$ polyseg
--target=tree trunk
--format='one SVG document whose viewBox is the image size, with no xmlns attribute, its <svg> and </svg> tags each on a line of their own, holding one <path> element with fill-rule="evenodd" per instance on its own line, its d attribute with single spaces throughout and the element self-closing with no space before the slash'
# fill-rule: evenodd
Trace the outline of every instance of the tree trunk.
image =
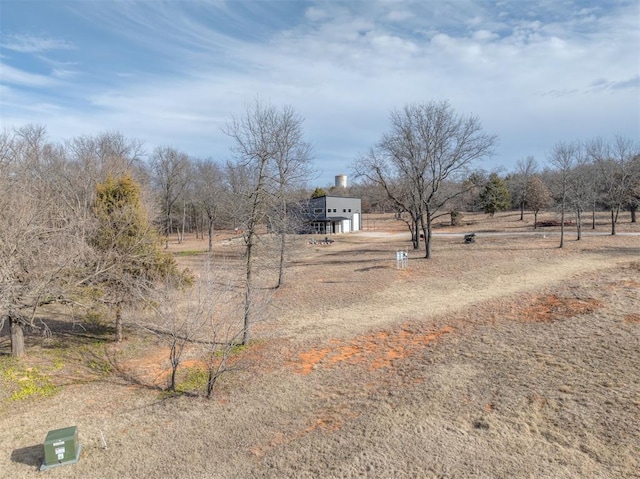
<svg viewBox="0 0 640 479">
<path fill-rule="evenodd" d="M 213 361 L 209 364 L 208 370 L 207 391 L 206 399 L 210 399 L 212 395 L 217 379 L 225 372 L 226 366 L 227 355 L 230 347 L 230 345 L 226 345 L 222 352 L 222 356 L 219 362 L 216 367 Z"/>
<path fill-rule="evenodd" d="M 581 221 L 581 212 L 580 208 L 577 208 L 576 215 L 577 236 L 577 240 L 580 241 L 581 239 L 582 228 Z"/>
<path fill-rule="evenodd" d="M 412 237 L 413 247 L 415 249 L 419 249 L 420 245 L 420 226 L 418 221 L 417 220 L 413 220 L 413 230 L 412 234 L 413 238 Z"/>
<path fill-rule="evenodd" d="M 120 343 L 123 339 L 122 315 L 122 309 L 120 305 L 118 305 L 117 307 L 116 305 L 115 320 L 115 341 Z"/>
<path fill-rule="evenodd" d="M 168 204 L 167 207 L 167 215 L 165 219 L 165 232 L 166 238 L 165 249 L 169 249 L 169 239 L 171 232 L 171 226 L 172 228 L 170 213 L 168 209 Z"/>
<path fill-rule="evenodd" d="M 523 221 L 524 215 L 524 202 L 523 200 L 520 204 L 520 221 Z"/>
<path fill-rule="evenodd" d="M 183 211 L 181 229 L 179 236 L 179 243 L 182 244 L 184 240 L 185 229 L 186 217 L 186 203 L 183 203 Z"/>
<path fill-rule="evenodd" d="M 565 210 L 564 206 L 565 202 L 564 197 L 563 197 L 561 209 L 561 227 L 560 242 L 559 247 L 563 249 L 564 241 L 564 232 L 565 214 Z"/>
<path fill-rule="evenodd" d="M 425 259 L 430 259 L 431 257 L 431 240 L 432 234 L 431 229 L 428 225 L 427 229 L 425 243 Z"/>
<path fill-rule="evenodd" d="M 431 240 L 432 234 L 431 221 L 432 223 L 431 215 L 429 211 L 426 212 L 427 219 L 426 230 L 425 229 L 424 221 L 421 219 L 423 233 L 425 237 L 425 259 L 431 259 Z"/>
<path fill-rule="evenodd" d="M 636 215 L 637 207 L 634 206 L 630 208 L 631 218 L 631 223 L 636 223 Z"/>
<path fill-rule="evenodd" d="M 278 278 L 277 282 L 276 289 L 282 286 L 284 281 L 284 270 L 286 247 L 286 233 L 282 232 L 280 235 L 280 249 L 279 253 L 280 253 L 279 261 Z"/>
<path fill-rule="evenodd" d="M 170 391 L 175 392 L 176 381 L 176 377 L 177 369 L 179 364 L 179 360 L 177 356 L 177 352 L 175 343 L 171 345 L 170 352 L 170 361 L 172 368 L 170 379 L 169 388 Z"/>
<path fill-rule="evenodd" d="M 209 368 L 208 375 L 207 385 L 206 390 L 206 395 L 207 399 L 210 399 L 212 395 L 213 390 L 215 386 L 215 383 L 217 379 L 217 375 L 214 374 L 213 368 Z"/>
<path fill-rule="evenodd" d="M 254 225 L 250 225 L 249 228 L 246 250 L 246 277 L 244 305 L 243 330 L 243 336 L 242 345 L 247 345 L 250 339 L 249 332 L 251 320 L 251 309 L 252 283 L 252 259 L 254 235 L 252 229 Z"/>
<path fill-rule="evenodd" d="M 592 208 L 592 230 L 595 230 L 596 228 L 596 208 L 595 201 Z"/>
<path fill-rule="evenodd" d="M 208 251 L 212 253 L 213 247 L 213 226 L 214 226 L 213 222 L 213 218 L 209 217 L 208 218 Z"/>
<path fill-rule="evenodd" d="M 614 210 L 612 207 L 611 212 L 611 235 L 616 235 L 616 223 Z"/>
<path fill-rule="evenodd" d="M 538 211 L 536 210 L 534 210 L 534 229 L 537 229 L 537 217 Z"/>
<path fill-rule="evenodd" d="M 24 331 L 23 330 L 22 324 L 19 320 L 15 315 L 10 313 L 9 318 L 11 341 L 11 356 L 16 357 L 21 357 L 25 355 Z"/>
<path fill-rule="evenodd" d="M 282 223 L 280 226 L 281 230 L 280 235 L 280 246 L 279 257 L 278 274 L 278 278 L 277 282 L 276 289 L 282 286 L 284 281 L 284 270 L 286 251 L 286 233 L 288 229 L 287 214 L 288 216 L 286 201 L 284 201 L 282 215 L 281 219 Z"/>
</svg>

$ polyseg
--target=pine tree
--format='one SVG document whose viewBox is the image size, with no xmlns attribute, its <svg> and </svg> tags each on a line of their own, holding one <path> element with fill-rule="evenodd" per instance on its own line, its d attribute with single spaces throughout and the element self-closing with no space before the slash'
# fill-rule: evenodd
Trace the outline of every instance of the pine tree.
<svg viewBox="0 0 640 479">
<path fill-rule="evenodd" d="M 126 175 L 116 178 L 109 176 L 105 182 L 97 185 L 94 206 L 94 210 L 97 226 L 91 241 L 91 245 L 96 253 L 94 266 L 96 274 L 89 283 L 100 293 L 102 301 L 115 309 L 115 341 L 122 341 L 122 312 L 124 308 L 133 304 L 139 296 L 152 289 L 157 280 L 180 274 L 172 256 L 162 250 L 159 236 L 148 220 L 146 211 L 141 200 L 141 187 L 131 176 Z"/>
<path fill-rule="evenodd" d="M 322 188 L 320 187 L 316 187 L 311 196 L 312 199 L 319 198 L 327 195 L 326 191 Z"/>
<path fill-rule="evenodd" d="M 505 183 L 497 174 L 494 173 L 490 175 L 489 180 L 480 194 L 480 199 L 484 212 L 489 214 L 492 216 L 498 211 L 502 211 L 508 209 L 511 204 L 511 199 L 509 191 Z"/>
</svg>

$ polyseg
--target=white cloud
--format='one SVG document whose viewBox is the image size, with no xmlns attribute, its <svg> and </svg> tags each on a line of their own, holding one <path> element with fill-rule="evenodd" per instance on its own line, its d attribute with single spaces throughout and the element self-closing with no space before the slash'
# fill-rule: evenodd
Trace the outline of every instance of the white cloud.
<svg viewBox="0 0 640 479">
<path fill-rule="evenodd" d="M 53 86 L 57 84 L 55 80 L 47 76 L 43 75 L 30 73 L 3 63 L 0 70 L 0 81 L 11 84 L 31 87 L 36 86 L 42 87 L 47 86 Z"/>
<path fill-rule="evenodd" d="M 472 36 L 472 40 L 479 42 L 487 42 L 495 40 L 499 38 L 499 35 L 495 34 L 495 33 L 485 30 L 479 30 L 475 32 L 474 32 Z"/>
<path fill-rule="evenodd" d="M 407 10 L 392 10 L 386 15 L 386 19 L 393 22 L 401 22 L 413 18 L 414 14 Z"/>
<path fill-rule="evenodd" d="M 118 39 L 127 38 L 132 48 L 142 45 L 151 52 L 161 52 L 167 71 L 157 76 L 141 68 L 135 72 L 103 70 L 114 81 L 109 88 L 76 82 L 78 108 L 66 104 L 61 111 L 43 108 L 39 120 L 67 136 L 113 129 L 146 140 L 150 147 L 168 143 L 195 155 L 221 158 L 228 154 L 229 140 L 220 131 L 225 122 L 257 96 L 276 105 L 290 104 L 305 117 L 308 138 L 315 144 L 318 163 L 329 176 L 348 169 L 346 164 L 375 143 L 388 126 L 389 110 L 407 103 L 449 99 L 457 112 L 477 114 L 490 132 L 501 136 L 497 161 L 513 161 L 531 154 L 539 156 L 556 141 L 581 136 L 638 130 L 637 101 L 640 78 L 637 60 L 639 34 L 632 15 L 623 10 L 612 16 L 589 17 L 603 12 L 583 12 L 576 18 L 534 15 L 527 19 L 512 11 L 517 5 L 505 3 L 503 12 L 490 9 L 485 2 L 468 3 L 468 13 L 461 6 L 455 14 L 467 20 L 460 22 L 440 17 L 450 3 L 380 3 L 360 11 L 370 3 L 326 2 L 299 10 L 300 24 L 288 24 L 263 41 L 210 27 L 203 18 L 192 18 L 170 9 L 145 12 L 128 3 L 107 22 Z M 14 69 L 9 74 L 20 84 L 50 88 L 53 79 Z M 234 19 L 234 2 L 228 3 L 224 14 Z M 28 112 L 6 117 L 29 119 Z M 237 25 L 251 29 L 242 18 Z M 63 70 L 75 70 L 70 66 L 58 65 Z M 587 25 L 579 19 L 590 18 Z M 45 105 L 41 98 L 34 104 Z"/>
<path fill-rule="evenodd" d="M 38 53 L 56 50 L 71 50 L 76 48 L 73 43 L 66 40 L 45 37 L 32 35 L 23 34 L 21 35 L 16 35 L 6 36 L 6 40 L 2 42 L 2 48 L 22 53 Z"/>
<path fill-rule="evenodd" d="M 312 21 L 317 21 L 327 19 L 328 15 L 326 11 L 320 8 L 314 7 L 310 7 L 305 10 L 305 17 Z"/>
</svg>

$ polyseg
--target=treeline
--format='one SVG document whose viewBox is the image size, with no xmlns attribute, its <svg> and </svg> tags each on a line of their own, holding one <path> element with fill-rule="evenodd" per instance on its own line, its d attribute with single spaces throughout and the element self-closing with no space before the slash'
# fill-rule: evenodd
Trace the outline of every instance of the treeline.
<svg viewBox="0 0 640 479">
<path fill-rule="evenodd" d="M 208 235 L 210 251 L 215 228 L 237 228 L 244 240 L 242 286 L 224 286 L 234 290 L 234 313 L 239 319 L 219 325 L 220 329 L 210 332 L 210 345 L 247 344 L 251 327 L 258 312 L 255 266 L 259 234 L 269 224 L 271 256 L 279 258 L 274 288 L 283 285 L 288 233 L 292 228 L 287 211 L 290 201 L 303 196 L 311 173 L 310 163 L 311 147 L 303 137 L 302 120 L 291 107 L 278 108 L 257 102 L 227 123 L 225 131 L 235 143 L 226 162 L 192 158 L 171 146 L 161 146 L 146 154 L 141 143 L 115 132 L 72 138 L 63 142 L 49 141 L 44 126 L 26 125 L 0 134 L 0 329 L 9 323 L 12 356 L 24 355 L 24 328 L 48 329 L 46 323 L 36 321 L 40 307 L 51 304 L 63 305 L 75 314 L 100 307 L 114 318 L 116 340 L 122 340 L 122 311 L 142 306 L 157 313 L 157 321 L 167 323 L 164 333 L 179 343 L 189 337 L 194 325 L 185 322 L 196 315 L 204 325 L 211 324 L 214 307 L 203 303 L 230 291 L 212 290 L 216 280 L 210 278 L 189 312 L 175 310 L 174 303 L 161 304 L 176 292 L 192 288 L 194 278 L 187 272 L 179 271 L 172 256 L 167 251 L 169 235 L 177 233 L 181 241 L 186 232 L 196 232 L 201 239 Z M 220 350 L 211 351 L 211 357 L 220 358 Z M 172 352 L 181 350 L 172 342 Z"/>
<path fill-rule="evenodd" d="M 522 216 L 526 207 L 536 215 L 540 210 L 552 207 L 557 208 L 561 216 L 560 224 L 564 229 L 565 215 L 569 212 L 575 215 L 579 239 L 585 212 L 605 209 L 611 211 L 611 233 L 615 234 L 618 215 L 623 208 L 631 211 L 633 222 L 640 202 L 640 145 L 632 139 L 621 137 L 557 143 L 548 153 L 548 166 L 541 170 L 534 158 L 518 161 L 515 170 L 503 176 L 481 170 L 479 160 L 491 156 L 498 137 L 484 133 L 478 117 L 458 115 L 447 102 L 432 102 L 418 105 L 408 105 L 391 113 L 390 128 L 370 150 L 355 162 L 354 167 L 360 182 L 358 189 L 363 197 L 363 206 L 372 210 L 393 210 L 405 221 L 412 234 L 414 249 L 419 248 L 421 238 L 425 239 L 425 258 L 431 257 L 430 244 L 434 220 L 449 214 L 454 224 L 461 211 L 484 211 L 490 214 L 511 208 L 519 208 Z M 559 246 L 563 245 L 564 233 L 563 229 Z"/>
<path fill-rule="evenodd" d="M 630 212 L 632 223 L 637 222 L 637 212 L 640 205 L 640 179 L 638 175 L 638 150 L 627 138 L 615 137 L 608 144 L 599 138 L 590 142 L 568 144 L 560 143 L 554 148 L 586 151 L 592 144 L 605 145 L 609 149 L 629 149 L 629 154 L 621 155 L 616 159 L 613 154 L 584 157 L 584 153 L 578 153 L 568 171 L 556 166 L 552 156 L 549 165 L 541 165 L 532 155 L 517 161 L 513 171 L 502 174 L 496 172 L 490 173 L 478 170 L 470 174 L 466 181 L 469 188 L 445 215 L 453 214 L 451 221 L 455 225 L 456 213 L 467 211 L 494 214 L 499 211 L 519 210 L 522 221 L 526 210 L 536 215 L 542 210 L 554 208 L 561 212 L 563 192 L 563 182 L 566 188 L 565 210 L 576 217 L 580 224 L 595 221 L 595 211 L 613 211 L 614 227 L 617 213 L 624 211 Z M 361 197 L 363 201 L 363 211 L 367 213 L 386 213 L 395 212 L 396 208 L 380 186 L 363 181 L 346 189 L 333 187 L 320 190 L 324 193 Z M 590 213 L 591 217 L 585 219 L 585 213 Z"/>
<path fill-rule="evenodd" d="M 614 235 L 619 211 L 631 210 L 633 222 L 640 202 L 640 151 L 636 141 L 621 137 L 555 144 L 549 152 L 547 166 L 543 168 L 531 157 L 518 161 L 514 170 L 503 175 L 482 170 L 482 160 L 492 155 L 498 137 L 485 133 L 478 117 L 457 114 L 446 101 L 409 105 L 391 112 L 389 130 L 381 135 L 381 139 L 351 165 L 357 182 L 349 188 L 332 187 L 309 189 L 314 173 L 311 163 L 312 148 L 304 136 L 303 119 L 290 107 L 277 108 L 257 101 L 237 117 L 231 118 L 223 129 L 234 144 L 226 161 L 194 158 L 171 146 L 161 146 L 147 152 L 140 141 L 112 132 L 54 142 L 48 139 L 45 127 L 29 125 L 3 132 L 0 136 L 0 326 L 10 322 L 13 355 L 24 354 L 23 326 L 33 326 L 39 307 L 52 302 L 90 308 L 102 303 L 114 314 L 117 340 L 121 337 L 121 312 L 153 295 L 159 283 L 184 286 L 189 280 L 166 253 L 170 235 L 177 235 L 180 242 L 188 232 L 208 241 L 209 252 L 212 248 L 215 229 L 236 229 L 244 240 L 244 267 L 240 305 L 240 341 L 246 345 L 256 310 L 255 262 L 261 231 L 272 232 L 269 256 L 278 259 L 274 288 L 283 285 L 289 233 L 296 230 L 295 215 L 290 214 L 291 205 L 322 193 L 362 197 L 364 212 L 393 211 L 406 222 L 416 249 L 424 237 L 425 257 L 429 259 L 433 222 L 446 214 L 454 224 L 462 211 L 484 211 L 490 214 L 513 207 L 534 212 L 557 207 L 563 227 L 565 214 L 573 214 L 580 233 L 586 213 L 604 209 L 611 211 L 611 230 Z"/>
</svg>

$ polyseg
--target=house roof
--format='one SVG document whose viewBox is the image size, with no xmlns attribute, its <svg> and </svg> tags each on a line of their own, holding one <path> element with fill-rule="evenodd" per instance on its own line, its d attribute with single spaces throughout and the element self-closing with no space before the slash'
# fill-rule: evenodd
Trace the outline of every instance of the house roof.
<svg viewBox="0 0 640 479">
<path fill-rule="evenodd" d="M 350 196 L 330 195 L 323 195 L 323 196 L 312 198 L 312 200 L 322 198 L 337 198 L 352 199 L 361 200 L 361 198 L 359 197 Z"/>
<path fill-rule="evenodd" d="M 351 218 L 342 216 L 333 216 L 329 217 L 323 216 L 317 216 L 319 217 L 314 217 L 310 220 L 315 221 L 326 221 L 326 222 L 330 221 L 334 221 L 351 220 Z"/>
</svg>

